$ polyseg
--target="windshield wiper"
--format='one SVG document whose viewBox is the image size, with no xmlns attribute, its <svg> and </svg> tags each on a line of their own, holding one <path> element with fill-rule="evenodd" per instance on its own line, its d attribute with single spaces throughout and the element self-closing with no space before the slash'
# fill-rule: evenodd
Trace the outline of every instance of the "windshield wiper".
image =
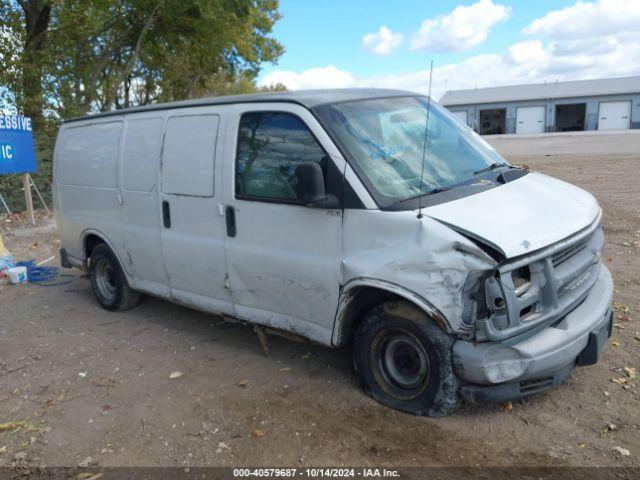
<svg viewBox="0 0 640 480">
<path fill-rule="evenodd" d="M 492 164 L 484 168 L 478 170 L 473 173 L 476 175 L 490 171 L 497 169 L 497 168 L 506 167 L 514 169 L 519 167 L 516 167 L 506 163 L 492 163 Z"/>
<path fill-rule="evenodd" d="M 449 187 L 438 187 L 429 191 L 413 196 L 405 198 L 395 201 L 387 206 L 391 207 L 406 201 L 413 200 L 423 196 L 427 196 L 447 191 L 455 188 L 451 186 Z"/>
<path fill-rule="evenodd" d="M 451 187 L 439 187 L 427 192 L 424 194 L 422 195 L 430 195 L 434 194 L 439 193 L 450 190 L 454 188 L 454 187 L 449 186 Z"/>
</svg>

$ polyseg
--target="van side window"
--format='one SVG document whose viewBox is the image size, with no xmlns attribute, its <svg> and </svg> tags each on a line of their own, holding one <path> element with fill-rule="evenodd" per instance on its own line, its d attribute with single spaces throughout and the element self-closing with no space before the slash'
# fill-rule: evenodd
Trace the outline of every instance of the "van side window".
<svg viewBox="0 0 640 480">
<path fill-rule="evenodd" d="M 217 139 L 219 120 L 219 115 L 186 115 L 172 117 L 168 120 L 165 135 L 162 160 L 162 192 L 168 194 L 209 197 L 213 196 L 215 147 Z"/>
<path fill-rule="evenodd" d="M 163 118 L 157 118 L 132 119 L 128 121 L 123 151 L 123 189 L 130 191 L 151 192 L 156 185 L 162 138 Z"/>
<path fill-rule="evenodd" d="M 320 164 L 326 179 L 327 156 L 308 128 L 300 118 L 292 114 L 280 112 L 251 112 L 243 115 L 240 123 L 236 165 L 236 197 L 281 201 L 297 204 L 297 196 L 293 187 L 295 169 L 299 164 L 312 162 Z"/>
<path fill-rule="evenodd" d="M 59 164 L 56 169 L 60 174 L 58 180 L 61 184 L 67 185 L 103 188 L 117 188 L 117 169 L 119 145 L 122 127 L 122 122 L 116 122 L 105 122 L 71 127 L 64 130 L 61 150 L 58 159 Z"/>
</svg>

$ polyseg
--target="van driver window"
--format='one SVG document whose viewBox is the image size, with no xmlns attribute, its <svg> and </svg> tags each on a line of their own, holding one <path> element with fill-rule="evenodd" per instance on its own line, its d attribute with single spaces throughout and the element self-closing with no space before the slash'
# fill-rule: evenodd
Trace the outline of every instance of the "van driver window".
<svg viewBox="0 0 640 480">
<path fill-rule="evenodd" d="M 327 159 L 324 152 L 302 120 L 293 114 L 277 112 L 255 112 L 242 115 L 240 124 L 236 165 L 236 196 L 242 198 L 250 198 L 296 202 L 297 198 L 294 188 L 295 169 L 300 164 L 312 162 L 320 164 L 326 177 L 326 167 Z"/>
</svg>

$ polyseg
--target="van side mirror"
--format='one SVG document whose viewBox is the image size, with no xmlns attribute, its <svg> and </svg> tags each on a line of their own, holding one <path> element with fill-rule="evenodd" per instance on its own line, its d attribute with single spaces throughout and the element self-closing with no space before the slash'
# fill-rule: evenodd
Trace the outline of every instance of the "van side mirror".
<svg viewBox="0 0 640 480">
<path fill-rule="evenodd" d="M 294 173 L 294 189 L 298 198 L 303 204 L 311 206 L 325 206 L 327 198 L 324 181 L 324 177 L 320 164 L 309 162 L 297 166 Z"/>
</svg>

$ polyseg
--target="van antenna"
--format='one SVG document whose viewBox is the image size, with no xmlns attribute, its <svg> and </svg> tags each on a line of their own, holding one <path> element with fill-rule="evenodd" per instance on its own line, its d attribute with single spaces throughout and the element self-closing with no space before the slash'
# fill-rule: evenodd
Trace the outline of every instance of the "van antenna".
<svg viewBox="0 0 640 480">
<path fill-rule="evenodd" d="M 426 155 L 427 144 L 428 136 L 428 126 L 430 110 L 431 94 L 432 84 L 433 64 L 433 60 L 431 60 L 430 65 L 430 70 L 429 79 L 427 108 L 424 139 L 423 147 L 421 168 L 420 183 L 420 189 L 418 199 L 418 213 L 417 218 L 420 219 L 423 217 L 422 212 L 422 202 L 423 186 L 424 166 Z"/>
</svg>

